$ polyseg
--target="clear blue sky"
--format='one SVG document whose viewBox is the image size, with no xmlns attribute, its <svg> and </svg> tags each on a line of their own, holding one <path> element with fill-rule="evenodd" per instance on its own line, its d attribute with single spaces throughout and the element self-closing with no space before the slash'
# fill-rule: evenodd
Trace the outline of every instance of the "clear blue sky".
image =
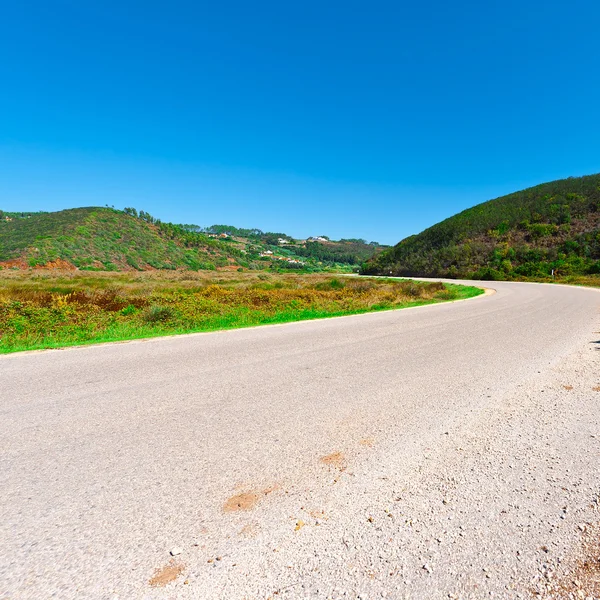
<svg viewBox="0 0 600 600">
<path fill-rule="evenodd" d="M 0 208 L 7 210 L 48 210 L 91 205 L 135 206 L 165 220 L 202 224 L 224 223 L 287 232 L 298 237 L 325 233 L 333 237 L 360 237 L 392 243 L 470 205 L 543 181 L 600 171 L 600 3 L 596 0 L 488 0 L 411 2 L 393 1 L 197 2 L 21 0 L 4 4 L 0 21 Z"/>
</svg>

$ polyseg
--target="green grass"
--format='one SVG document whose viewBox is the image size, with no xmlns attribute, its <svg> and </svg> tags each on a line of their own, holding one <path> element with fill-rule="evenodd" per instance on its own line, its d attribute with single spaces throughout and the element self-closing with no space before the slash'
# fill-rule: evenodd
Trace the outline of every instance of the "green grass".
<svg viewBox="0 0 600 600">
<path fill-rule="evenodd" d="M 340 278 L 321 275 L 278 275 L 229 273 L 224 276 L 201 274 L 179 278 L 158 273 L 137 277 L 104 273 L 93 276 L 82 274 L 46 274 L 42 277 L 11 274 L 0 278 L 0 353 L 62 347 L 263 325 L 403 308 L 472 297 L 483 293 L 479 288 L 435 283 L 382 279 Z"/>
</svg>

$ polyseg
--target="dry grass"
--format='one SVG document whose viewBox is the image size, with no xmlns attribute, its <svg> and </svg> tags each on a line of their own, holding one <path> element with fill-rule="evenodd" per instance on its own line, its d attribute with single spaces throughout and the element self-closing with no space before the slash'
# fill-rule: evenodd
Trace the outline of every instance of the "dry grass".
<svg viewBox="0 0 600 600">
<path fill-rule="evenodd" d="M 447 286 L 440 283 L 299 274 L 267 274 L 263 272 L 155 272 L 129 273 L 29 272 L 0 272 L 0 352 L 53 347 L 85 343 L 256 325 L 396 308 L 477 295 L 481 290 L 457 286 Z"/>
</svg>

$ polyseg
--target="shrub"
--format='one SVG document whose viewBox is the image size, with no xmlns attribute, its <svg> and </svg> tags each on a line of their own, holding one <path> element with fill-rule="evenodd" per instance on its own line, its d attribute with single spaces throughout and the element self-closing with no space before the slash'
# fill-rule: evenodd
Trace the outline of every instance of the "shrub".
<svg viewBox="0 0 600 600">
<path fill-rule="evenodd" d="M 346 284 L 342 281 L 336 278 L 332 278 L 332 279 L 315 284 L 315 289 L 320 290 L 337 290 L 345 288 Z"/>
<path fill-rule="evenodd" d="M 445 288 L 445 289 L 438 291 L 435 295 L 436 298 L 440 300 L 452 300 L 458 297 L 458 293 L 456 289 L 449 289 Z"/>
<path fill-rule="evenodd" d="M 537 239 L 551 235 L 555 234 L 558 230 L 558 226 L 551 224 L 536 223 L 529 225 L 528 230 L 530 235 L 533 239 Z"/>
<path fill-rule="evenodd" d="M 405 294 L 411 297 L 418 297 L 422 296 L 424 291 L 422 286 L 421 286 L 411 281 L 403 285 L 402 289 Z"/>
<path fill-rule="evenodd" d="M 600 260 L 597 260 L 588 267 L 587 273 L 590 274 L 600 274 Z"/>
<path fill-rule="evenodd" d="M 478 270 L 471 275 L 470 278 L 476 280 L 499 281 L 505 280 L 506 278 L 504 273 L 495 269 L 489 267 L 485 267 Z"/>
<path fill-rule="evenodd" d="M 331 289 L 342 289 L 345 287 L 345 283 L 340 280 L 336 278 L 330 280 L 329 285 Z"/>
<path fill-rule="evenodd" d="M 144 312 L 143 316 L 143 320 L 148 323 L 154 323 L 165 322 L 169 320 L 173 317 L 173 309 L 169 307 L 155 305 L 150 307 Z"/>
<path fill-rule="evenodd" d="M 426 284 L 426 290 L 430 293 L 438 292 L 443 291 L 447 289 L 443 282 L 432 282 Z"/>
</svg>

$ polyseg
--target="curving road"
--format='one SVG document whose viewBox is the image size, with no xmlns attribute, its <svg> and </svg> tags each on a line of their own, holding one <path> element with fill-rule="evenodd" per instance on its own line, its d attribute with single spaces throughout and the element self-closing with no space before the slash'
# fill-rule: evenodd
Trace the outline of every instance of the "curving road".
<svg viewBox="0 0 600 600">
<path fill-rule="evenodd" d="M 558 286 L 493 282 L 496 293 L 463 302 L 311 322 L 0 357 L 1 507 L 0 532 L 0 598 L 22 599 L 61 598 L 439 598 L 529 597 L 533 590 L 551 594 L 552 580 L 575 568 L 583 537 L 594 528 L 593 497 L 600 492 L 600 397 L 597 359 L 600 295 L 597 290 Z"/>
</svg>

